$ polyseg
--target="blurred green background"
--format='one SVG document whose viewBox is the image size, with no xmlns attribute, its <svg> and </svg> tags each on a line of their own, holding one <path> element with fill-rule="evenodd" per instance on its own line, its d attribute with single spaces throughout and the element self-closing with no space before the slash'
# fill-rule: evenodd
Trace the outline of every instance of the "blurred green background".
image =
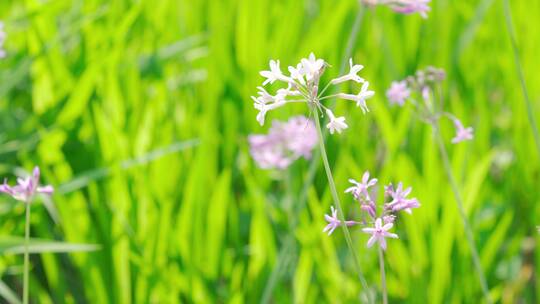
<svg viewBox="0 0 540 304">
<path fill-rule="evenodd" d="M 281 59 L 282 69 L 313 52 L 334 66 L 326 71 L 326 81 L 338 75 L 359 7 L 357 0 L 250 0 L 70 1 L 0 1 L 0 19 L 5 22 L 7 58 L 0 60 L 0 176 L 10 178 L 39 164 L 45 181 L 58 188 L 51 201 L 32 206 L 32 237 L 64 242 L 98 244 L 102 249 L 92 252 L 34 254 L 31 258 L 31 299 L 36 303 L 259 303 L 266 289 L 273 303 L 357 303 L 362 291 L 340 229 L 330 238 L 321 232 L 332 201 L 320 158 L 312 159 L 316 164 L 313 183 L 308 173 L 311 161 L 299 160 L 286 172 L 260 170 L 249 156 L 246 135 L 265 132 L 270 124 L 259 127 L 250 98 L 263 80 L 257 72 L 268 68 L 268 59 Z M 429 126 L 418 121 L 409 108 L 390 107 L 384 95 L 389 84 L 431 64 L 447 70 L 444 92 L 449 110 L 475 129 L 475 140 L 448 148 L 493 297 L 501 303 L 536 303 L 540 286 L 536 226 L 540 221 L 540 160 L 534 144 L 500 0 L 462 1 L 434 0 L 429 18 L 398 15 L 384 6 L 362 11 L 359 30 L 351 49 L 354 61 L 366 66 L 360 75 L 368 80 L 377 95 L 368 101 L 371 112 L 365 115 L 351 103 L 338 103 L 336 113 L 346 116 L 350 129 L 326 141 L 339 193 L 343 193 L 349 177 L 359 179 L 367 169 L 383 183 L 404 181 L 423 205 L 395 227 L 401 239 L 389 241 L 386 266 L 390 301 L 413 303 L 480 303 L 481 293 L 459 217 Z M 519 49 L 535 116 L 540 109 L 540 57 L 540 1 L 515 1 L 511 3 Z M 9 254 L 7 243 L 24 234 L 24 207 L 3 195 L 0 199 L 0 293 L 5 297 L 22 294 L 22 255 Z M 369 283 L 377 291 L 379 278 L 376 250 L 366 248 L 367 235 L 352 227 L 353 241 Z M 306 112 L 302 106 L 282 108 L 269 114 L 268 121 Z M 350 197 L 340 194 L 348 216 L 359 213 Z M 450 123 L 442 124 L 447 143 L 455 132 Z M 302 189 L 307 179 L 307 201 Z"/>
</svg>

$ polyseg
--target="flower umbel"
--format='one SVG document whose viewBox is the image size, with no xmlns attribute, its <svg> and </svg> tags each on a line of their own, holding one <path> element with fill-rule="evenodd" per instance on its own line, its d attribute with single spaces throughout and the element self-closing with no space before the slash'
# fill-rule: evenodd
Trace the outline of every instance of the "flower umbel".
<svg viewBox="0 0 540 304">
<path fill-rule="evenodd" d="M 359 182 L 353 179 L 348 180 L 354 185 L 346 189 L 344 193 L 351 193 L 354 199 L 360 203 L 360 209 L 368 214 L 369 221 L 364 218 L 361 222 L 349 221 L 345 223 L 354 223 L 369 226 L 362 229 L 363 232 L 371 234 L 367 244 L 368 248 L 372 246 L 375 242 L 379 242 L 381 248 L 385 251 L 387 246 L 385 238 L 398 238 L 397 234 L 387 232 L 392 228 L 394 223 L 398 216 L 398 212 L 404 211 L 410 214 L 412 208 L 417 208 L 421 206 L 416 198 L 407 198 L 412 189 L 410 187 L 404 190 L 401 181 L 395 191 L 391 183 L 385 187 L 385 197 L 391 200 L 383 204 L 379 215 L 377 215 L 377 206 L 370 196 L 368 188 L 375 186 L 378 181 L 376 178 L 370 179 L 370 174 L 366 171 L 362 177 L 362 181 Z M 323 231 L 326 232 L 339 226 L 341 222 L 337 218 L 325 215 L 325 218 L 328 224 Z"/>
<path fill-rule="evenodd" d="M 260 72 L 261 75 L 266 78 L 262 85 L 271 84 L 277 81 L 286 83 L 287 87 L 278 89 L 275 95 L 270 94 L 262 87 L 258 87 L 258 97 L 252 97 L 254 102 L 254 106 L 259 112 L 257 116 L 257 121 L 262 125 L 264 125 L 266 113 L 270 111 L 290 103 L 303 103 L 307 104 L 310 111 L 316 111 L 322 115 L 326 114 L 331 121 L 326 125 L 331 134 L 338 133 L 347 128 L 344 117 L 335 117 L 332 111 L 325 106 L 321 101 L 329 98 L 336 97 L 355 101 L 365 114 L 369 111 L 366 104 L 366 100 L 374 95 L 374 92 L 368 90 L 369 83 L 357 74 L 363 69 L 362 65 L 354 64 L 351 58 L 349 61 L 350 70 L 347 74 L 331 80 L 321 91 L 319 84 L 320 79 L 325 70 L 328 65 L 323 59 L 318 59 L 312 52 L 307 58 L 303 58 L 296 66 L 288 66 L 289 76 L 285 75 L 281 72 L 279 60 L 270 60 L 270 70 Z M 331 85 L 337 85 L 346 81 L 350 81 L 363 84 L 360 91 L 357 95 L 341 93 L 325 96 L 324 93 Z"/>
<path fill-rule="evenodd" d="M 409 76 L 404 80 L 392 82 L 391 86 L 387 91 L 387 97 L 390 103 L 403 106 L 407 100 L 414 105 L 416 112 L 422 120 L 430 124 L 434 124 L 441 118 L 447 118 L 452 121 L 456 129 L 456 135 L 451 142 L 455 144 L 464 141 L 473 139 L 473 127 L 466 128 L 462 125 L 461 121 L 452 114 L 444 111 L 442 102 L 437 99 L 436 91 L 436 86 L 440 84 L 445 78 L 445 72 L 441 69 L 433 67 L 427 67 L 426 69 L 417 71 L 415 75 Z"/>
<path fill-rule="evenodd" d="M 12 187 L 7 184 L 7 180 L 4 181 L 4 184 L 0 185 L 0 192 L 6 193 L 14 198 L 14 199 L 25 202 L 30 203 L 36 193 L 40 193 L 49 195 L 53 193 L 54 189 L 51 185 L 39 186 L 40 169 L 36 166 L 33 171 L 32 175 L 26 178 L 17 178 L 17 185 Z"/>
</svg>

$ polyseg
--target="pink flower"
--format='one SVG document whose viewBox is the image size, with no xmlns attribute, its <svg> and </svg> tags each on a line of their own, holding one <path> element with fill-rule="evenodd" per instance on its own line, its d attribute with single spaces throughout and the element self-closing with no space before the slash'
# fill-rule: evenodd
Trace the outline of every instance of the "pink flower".
<svg viewBox="0 0 540 304">
<path fill-rule="evenodd" d="M 377 218 L 375 222 L 375 228 L 363 228 L 362 231 L 371 235 L 367 243 L 368 248 L 372 247 L 374 243 L 378 241 L 382 249 L 386 250 L 387 245 L 386 244 L 386 237 L 393 238 L 398 238 L 398 235 L 393 233 L 387 232 L 393 227 L 393 223 L 387 223 L 383 225 L 383 222 L 381 218 Z"/>
<path fill-rule="evenodd" d="M 363 182 L 357 182 L 357 181 L 353 179 L 349 179 L 350 184 L 351 183 L 355 185 L 351 187 L 350 187 L 345 190 L 345 193 L 352 193 L 355 199 L 359 200 L 360 199 L 360 195 L 362 194 L 367 198 L 369 198 L 368 188 L 374 186 L 377 182 L 378 180 L 376 178 L 369 180 L 370 175 L 368 171 L 367 171 L 363 174 L 362 181 Z"/>
<path fill-rule="evenodd" d="M 41 187 L 37 184 L 39 183 L 40 171 L 38 167 L 35 167 L 32 175 L 24 179 L 20 178 L 17 179 L 17 185 L 12 187 L 7 184 L 7 181 L 4 181 L 4 184 L 0 185 L 0 192 L 3 192 L 13 197 L 14 199 L 25 202 L 30 203 L 35 193 L 52 194 L 54 190 L 52 186 L 48 185 Z"/>
<path fill-rule="evenodd" d="M 342 225 L 342 223 L 337 217 L 337 211 L 332 205 L 331 207 L 331 216 L 325 214 L 325 219 L 328 223 L 323 230 L 324 233 L 328 232 L 328 235 L 331 235 L 336 228 Z M 353 221 L 345 221 L 346 226 L 352 226 L 359 223 Z"/>
<path fill-rule="evenodd" d="M 385 209 L 395 212 L 403 210 L 410 214 L 412 213 L 411 208 L 417 208 L 421 205 L 416 198 L 408 199 L 407 197 L 410 193 L 413 188 L 409 187 L 403 190 L 403 184 L 400 182 L 398 185 L 397 189 L 394 190 L 391 184 L 386 187 L 386 193 L 391 196 L 393 200 L 389 203 L 385 204 Z"/>
<path fill-rule="evenodd" d="M 386 95 L 389 100 L 391 104 L 396 104 L 400 106 L 404 104 L 406 99 L 409 98 L 411 92 L 407 85 L 406 81 L 396 81 L 392 82 L 391 87 L 387 90 Z"/>
<path fill-rule="evenodd" d="M 252 156 L 260 168 L 265 169 L 273 169 L 271 168 L 283 169 L 287 167 L 298 158 L 303 157 L 309 160 L 313 149 L 318 142 L 317 132 L 314 123 L 304 116 L 296 116 L 285 122 L 274 121 L 267 135 L 262 135 L 258 134 L 249 136 L 248 139 L 250 146 L 250 151 Z"/>
<path fill-rule="evenodd" d="M 456 128 L 456 136 L 452 139 L 452 143 L 456 144 L 457 143 L 467 140 L 472 140 L 473 138 L 473 129 L 472 127 L 464 128 L 464 127 L 460 121 L 457 118 L 453 120 Z"/>
<path fill-rule="evenodd" d="M 394 11 L 398 13 L 405 14 L 419 13 L 423 18 L 427 18 L 427 14 L 431 9 L 428 4 L 432 0 L 399 0 L 390 6 Z"/>
</svg>

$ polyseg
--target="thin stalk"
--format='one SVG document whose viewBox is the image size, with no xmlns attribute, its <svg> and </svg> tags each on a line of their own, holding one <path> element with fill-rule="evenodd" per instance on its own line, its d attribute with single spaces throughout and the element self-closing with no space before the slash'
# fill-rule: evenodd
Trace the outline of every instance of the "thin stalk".
<svg viewBox="0 0 540 304">
<path fill-rule="evenodd" d="M 442 138 L 437 121 L 433 121 L 432 126 L 434 131 L 434 135 L 437 141 L 439 150 L 447 176 L 447 177 L 452 189 L 465 232 L 467 241 L 469 245 L 475 269 L 478 276 L 485 299 L 488 304 L 492 303 L 487 282 L 481 264 L 477 248 L 476 247 L 471 227 L 466 215 L 463 205 L 463 201 L 457 185 L 457 183 L 453 174 L 450 162 L 443 139 Z"/>
<path fill-rule="evenodd" d="M 386 279 L 385 272 L 384 257 L 382 248 L 378 245 L 379 263 L 380 268 L 381 284 L 381 289 L 383 300 L 383 304 L 387 304 L 388 302 L 387 294 Z"/>
<path fill-rule="evenodd" d="M 511 11 L 509 1 L 507 0 L 503 0 L 504 5 L 503 7 L 505 16 L 506 26 L 510 39 L 514 57 L 514 62 L 520 81 L 522 92 L 527 110 L 528 120 L 532 130 L 535 143 L 538 155 L 540 158 L 540 137 L 537 125 L 536 119 L 535 119 L 533 106 L 530 100 L 526 84 L 524 73 L 522 67 L 514 29 L 513 26 Z"/>
<path fill-rule="evenodd" d="M 315 121 L 318 135 L 319 139 L 319 145 L 322 159 L 325 171 L 327 176 L 328 182 L 334 203 L 338 211 L 339 218 L 342 223 L 341 227 L 342 227 L 345 237 L 347 245 L 350 251 L 353 256 L 354 264 L 359 279 L 364 289 L 369 292 L 368 286 L 360 267 L 357 254 L 354 249 L 351 236 L 347 226 L 344 221 L 346 221 L 337 192 L 335 184 L 330 167 L 326 151 L 324 141 L 322 130 L 318 115 L 316 110 L 313 110 L 313 117 Z"/>
<path fill-rule="evenodd" d="M 278 261 L 270 276 L 269 281 L 263 293 L 262 303 L 268 303 L 268 302 L 277 282 L 286 263 L 282 262 L 295 244 L 294 235 L 289 235 L 285 241 L 283 246 L 278 254 Z M 352 25 L 352 29 L 348 37 L 346 48 L 342 60 L 339 72 L 339 76 L 343 74 L 347 66 L 348 58 L 350 58 L 359 33 L 364 11 L 363 6 L 360 4 Z M 319 163 L 313 160 L 310 164 L 298 201 L 294 206 L 294 214 L 298 214 L 306 204 L 308 192 L 312 185 Z M 365 279 L 361 279 L 362 285 L 366 292 L 368 303 L 372 302 L 368 287 Z M 293 219 L 290 229 L 293 233 L 298 223 L 298 219 L 296 215 Z M 313 159 L 317 159 L 320 152 L 316 150 L 313 155 Z M 326 137 L 326 131 L 322 137 Z"/>
<path fill-rule="evenodd" d="M 25 249 L 24 254 L 23 287 L 23 303 L 28 304 L 29 296 L 28 298 L 29 292 L 29 279 L 28 281 L 29 273 L 29 250 L 30 228 L 30 210 L 31 206 L 30 201 L 25 202 L 26 209 L 25 220 Z"/>
</svg>

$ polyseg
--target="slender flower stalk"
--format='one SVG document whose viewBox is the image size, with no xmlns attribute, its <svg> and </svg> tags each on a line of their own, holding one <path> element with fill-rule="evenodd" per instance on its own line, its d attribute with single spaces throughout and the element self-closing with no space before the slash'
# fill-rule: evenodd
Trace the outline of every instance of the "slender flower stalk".
<svg viewBox="0 0 540 304">
<path fill-rule="evenodd" d="M 26 304 L 29 302 L 29 251 L 30 229 L 30 219 L 31 221 L 30 214 L 31 204 L 28 200 L 25 204 L 25 241 L 24 260 L 23 283 L 23 303 Z"/>
<path fill-rule="evenodd" d="M 447 153 L 446 148 L 439 129 L 438 123 L 434 122 L 432 125 L 442 161 L 449 182 L 451 186 L 452 190 L 463 226 L 465 231 L 467 241 L 469 245 L 475 269 L 478 276 L 485 299 L 487 303 L 492 303 L 487 282 L 480 260 L 478 251 L 476 247 L 472 230 L 464 209 L 462 197 L 455 178 L 453 174 L 449 158 Z"/>
<path fill-rule="evenodd" d="M 269 282 L 266 286 L 261 303 L 265 304 L 269 302 L 272 291 L 281 273 L 285 267 L 283 266 L 285 257 L 293 250 L 293 246 L 295 246 L 295 238 L 291 233 L 285 241 L 278 255 L 278 261 L 271 274 Z M 363 5 L 359 5 L 351 30 L 348 37 L 346 47 L 341 62 L 339 73 L 340 75 L 344 73 L 347 66 L 347 59 L 351 58 L 358 36 L 365 11 Z M 311 161 L 304 180 L 297 203 L 292 207 L 294 208 L 293 213 L 297 215 L 305 206 L 307 199 L 309 190 L 312 186 L 316 173 L 320 163 L 316 161 Z M 364 285 L 367 303 L 372 303 L 374 301 L 370 291 L 365 284 Z M 298 217 L 295 216 L 291 225 L 289 229 L 293 232 L 298 223 Z M 319 158 L 320 150 L 315 150 L 313 159 Z M 322 138 L 326 138 L 329 130 L 324 130 Z M 330 105 L 329 108 L 333 109 L 334 105 Z M 298 77 L 298 73 L 296 73 L 294 77 Z M 297 65 L 296 72 L 299 68 Z"/>
<path fill-rule="evenodd" d="M 44 194 L 51 195 L 54 191 L 53 187 L 49 185 L 45 186 L 39 186 L 40 171 L 38 167 L 35 167 L 32 173 L 32 175 L 24 179 L 19 177 L 17 180 L 17 185 L 12 187 L 8 185 L 6 180 L 0 187 L 0 192 L 9 195 L 15 199 L 24 203 L 25 205 L 25 232 L 23 278 L 23 303 L 28 304 L 29 300 L 29 252 L 30 230 L 30 217 L 31 205 L 36 194 Z"/>
<path fill-rule="evenodd" d="M 398 235 L 389 231 L 394 227 L 394 223 L 400 214 L 401 210 L 411 215 L 412 209 L 420 207 L 419 201 L 415 198 L 408 197 L 412 190 L 411 186 L 404 190 L 402 182 L 398 183 L 397 189 L 391 183 L 385 187 L 385 201 L 378 215 L 377 212 L 377 207 L 368 188 L 375 186 L 378 181 L 376 178 L 370 179 L 370 174 L 366 170 L 360 183 L 353 179 L 348 180 L 355 185 L 345 190 L 345 193 L 349 193 L 353 196 L 354 200 L 360 204 L 360 209 L 364 211 L 362 221 L 358 222 L 350 220 L 337 221 L 333 207 L 332 209 L 332 216 L 325 215 L 325 219 L 328 223 L 323 232 L 334 229 L 339 226 L 346 228 L 348 226 L 364 225 L 362 232 L 370 235 L 366 245 L 369 249 L 378 243 L 379 264 L 381 277 L 381 292 L 384 304 L 388 303 L 387 296 L 386 281 L 384 263 L 384 257 L 383 253 L 387 250 L 387 238 L 398 239 Z"/>
<path fill-rule="evenodd" d="M 391 103 L 402 105 L 404 104 L 397 101 L 398 92 L 405 92 L 410 89 L 411 92 L 403 95 L 408 95 L 407 100 L 413 104 L 420 119 L 428 123 L 432 127 L 434 135 L 448 180 L 451 187 L 470 249 L 474 266 L 480 282 L 481 288 L 487 303 L 492 303 L 486 278 L 481 265 L 471 226 L 464 210 L 462 197 L 455 178 L 453 174 L 445 144 L 441 134 L 439 125 L 441 118 L 446 118 L 452 121 L 456 129 L 456 136 L 450 141 L 454 144 L 473 139 L 473 128 L 469 127 L 464 127 L 460 120 L 450 113 L 444 111 L 442 96 L 438 96 L 436 88 L 445 79 L 445 74 L 443 70 L 432 67 L 429 67 L 424 70 L 417 71 L 414 76 L 410 76 L 405 80 L 406 86 L 402 86 L 396 89 L 395 82 L 387 93 Z M 415 99 L 412 94 L 414 92 L 419 98 Z M 397 97 L 393 101 L 391 97 Z"/>
<path fill-rule="evenodd" d="M 378 251 L 379 263 L 380 270 L 381 284 L 381 288 L 383 300 L 383 304 L 387 304 L 388 300 L 386 284 L 385 266 L 384 263 L 384 255 L 382 247 L 379 247 Z"/>
<path fill-rule="evenodd" d="M 313 111 L 313 117 L 315 121 L 317 130 L 318 131 L 320 152 L 324 167 L 327 177 L 332 197 L 337 209 L 338 213 L 338 217 L 341 222 L 345 223 L 346 221 L 341 205 L 331 170 L 329 164 L 325 146 L 324 141 L 321 125 L 319 119 L 315 111 Z M 368 286 L 360 266 L 357 254 L 354 248 L 351 236 L 347 225 L 341 225 L 344 233 L 346 242 L 349 249 L 353 257 L 354 266 L 358 275 L 358 277 L 364 289 L 368 291 Z"/>
</svg>

